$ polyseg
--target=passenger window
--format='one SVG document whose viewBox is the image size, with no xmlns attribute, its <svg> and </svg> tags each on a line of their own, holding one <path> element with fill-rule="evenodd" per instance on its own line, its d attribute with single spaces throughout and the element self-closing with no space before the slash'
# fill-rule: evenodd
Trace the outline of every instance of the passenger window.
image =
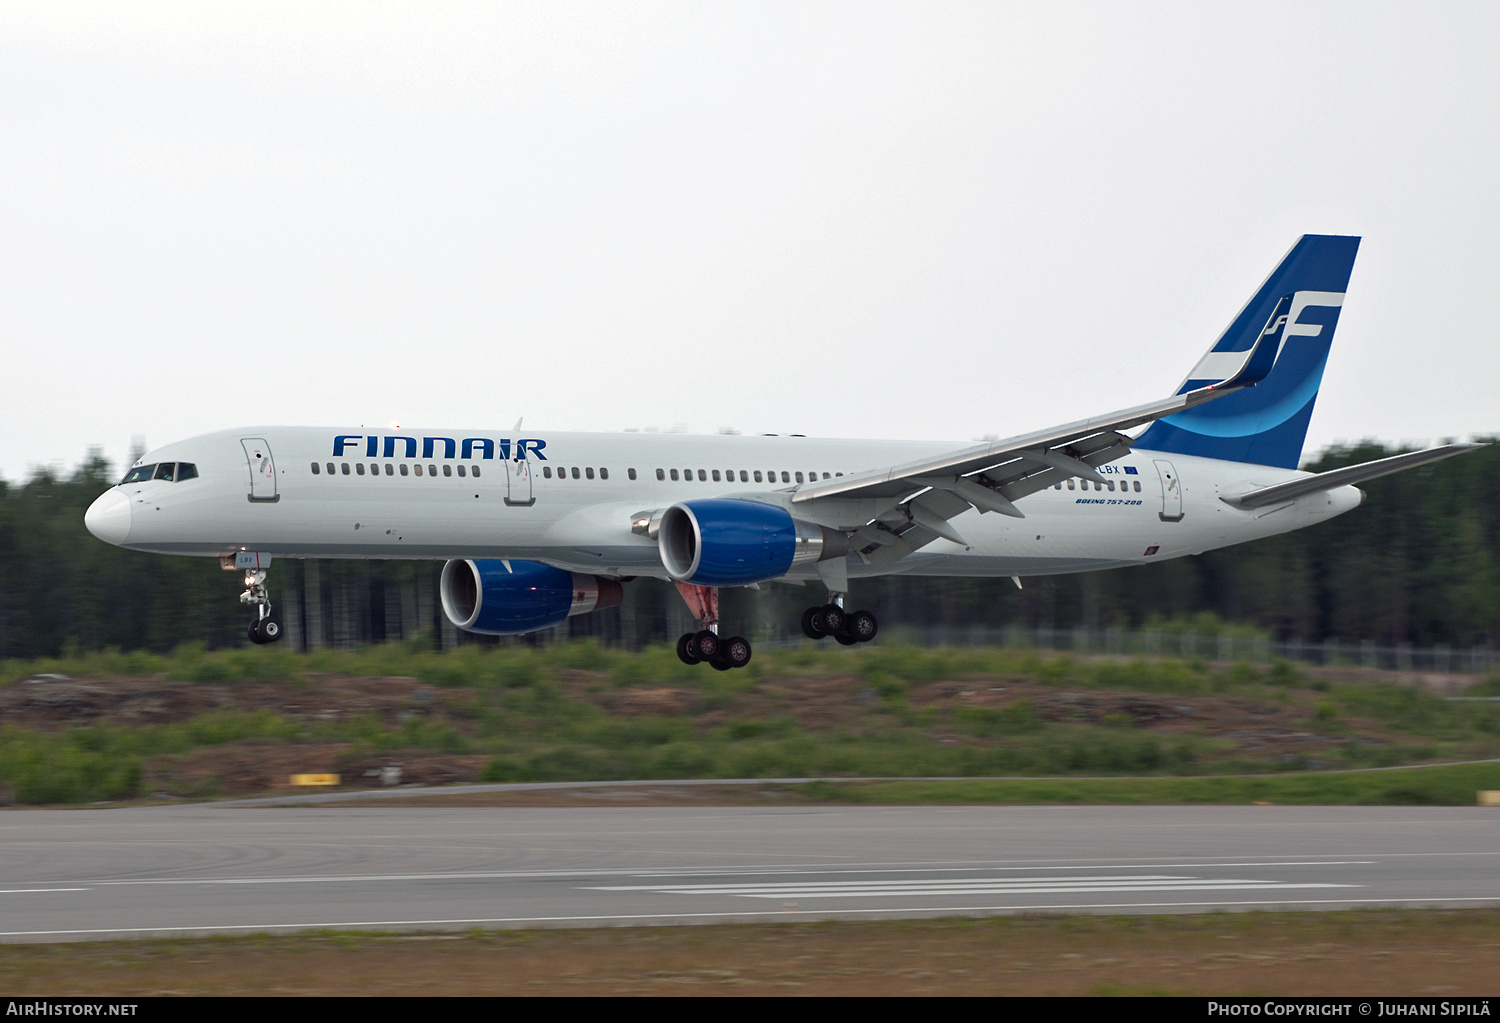
<svg viewBox="0 0 1500 1023">
<path fill-rule="evenodd" d="M 399 467 L 400 474 L 404 477 L 409 475 L 409 466 L 405 463 L 401 463 Z"/>
<path fill-rule="evenodd" d="M 699 469 L 697 472 L 697 477 L 699 481 L 707 482 L 707 477 L 706 470 Z"/>
<path fill-rule="evenodd" d="M 1075 483 L 1074 479 L 1070 478 L 1066 481 L 1067 489 L 1070 490 L 1075 490 Z"/>
<path fill-rule="evenodd" d="M 452 466 L 449 464 L 445 464 L 443 467 L 443 475 L 446 477 L 452 477 Z"/>
<path fill-rule="evenodd" d="M 712 480 L 715 482 L 721 482 L 721 471 L 716 469 L 712 471 Z"/>
<path fill-rule="evenodd" d="M 1134 492 L 1141 492 L 1142 487 L 1140 481 L 1133 481 L 1133 488 Z"/>
<path fill-rule="evenodd" d="M 370 474 L 374 476 L 379 476 L 381 471 L 379 464 L 375 463 L 370 463 Z"/>
<path fill-rule="evenodd" d="M 553 475 L 551 466 L 543 466 L 543 472 L 544 478 L 550 479 Z"/>
<path fill-rule="evenodd" d="M 576 480 L 580 478 L 580 471 L 578 467 L 574 466 L 575 467 L 571 467 L 571 477 Z"/>
<path fill-rule="evenodd" d="M 826 472 L 822 472 L 822 479 L 826 479 L 825 480 L 830 478 L 830 474 Z"/>
<path fill-rule="evenodd" d="M 365 467 L 363 463 L 355 463 L 355 470 L 357 474 L 363 476 L 365 473 Z"/>
<path fill-rule="evenodd" d="M 175 463 L 160 463 L 157 468 L 153 478 L 157 480 L 170 481 L 174 480 L 174 475 Z"/>
<path fill-rule="evenodd" d="M 326 464 L 326 469 L 328 474 L 331 475 L 335 474 L 335 467 L 334 463 L 330 462 Z"/>
<path fill-rule="evenodd" d="M 394 465 L 388 462 L 385 467 L 385 474 L 388 476 L 393 476 L 395 473 Z"/>
<path fill-rule="evenodd" d="M 428 468 L 428 475 L 435 477 L 437 476 L 437 468 L 435 464 L 429 464 L 427 468 Z"/>
<path fill-rule="evenodd" d="M 745 470 L 740 470 L 739 473 L 740 482 L 749 482 L 749 473 Z"/>
<path fill-rule="evenodd" d="M 1058 490 L 1060 491 L 1063 487 L 1062 481 L 1060 481 L 1054 485 L 1054 489 Z"/>
<path fill-rule="evenodd" d="M 481 475 L 479 466 L 476 465 L 471 467 L 471 472 L 473 477 L 477 478 Z"/>
<path fill-rule="evenodd" d="M 318 463 L 314 462 L 311 465 L 311 470 L 312 474 L 320 474 L 320 467 Z"/>
<path fill-rule="evenodd" d="M 466 477 L 466 467 L 461 464 L 457 466 L 457 472 L 459 477 Z"/>
<path fill-rule="evenodd" d="M 763 482 L 763 476 L 762 471 L 756 470 L 753 474 L 753 480 L 758 483 Z"/>
<path fill-rule="evenodd" d="M 586 467 L 585 471 L 585 475 L 587 479 L 595 479 L 595 472 L 593 467 Z"/>
<path fill-rule="evenodd" d="M 415 464 L 413 468 L 416 476 L 421 477 L 423 474 L 423 468 L 421 464 Z"/>
<path fill-rule="evenodd" d="M 154 462 L 153 464 L 133 468 L 121 482 L 124 483 L 135 483 L 151 480 L 157 466 Z"/>
<path fill-rule="evenodd" d="M 349 463 L 341 463 L 341 471 L 343 475 L 349 475 L 351 470 L 350 469 Z"/>
<path fill-rule="evenodd" d="M 1106 488 L 1112 493 L 1115 489 L 1114 481 L 1110 480 L 1105 482 Z"/>
<path fill-rule="evenodd" d="M 789 474 L 787 471 L 781 471 L 781 480 L 783 483 L 787 483 L 791 482 Z"/>
<path fill-rule="evenodd" d="M 795 472 L 795 480 L 798 484 L 804 482 L 804 475 L 801 471 Z"/>
<path fill-rule="evenodd" d="M 608 469 L 602 466 L 599 471 L 600 475 L 600 479 L 607 481 L 609 477 Z M 633 470 L 631 470 L 631 471 L 633 475 Z"/>
<path fill-rule="evenodd" d="M 670 477 L 672 481 L 677 481 L 679 478 L 679 473 L 677 469 L 674 468 L 670 470 Z"/>
</svg>

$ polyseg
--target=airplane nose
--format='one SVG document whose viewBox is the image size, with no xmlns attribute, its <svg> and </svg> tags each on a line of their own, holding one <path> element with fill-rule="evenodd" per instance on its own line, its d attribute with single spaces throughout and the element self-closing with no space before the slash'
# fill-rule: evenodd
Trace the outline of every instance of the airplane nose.
<svg viewBox="0 0 1500 1023">
<path fill-rule="evenodd" d="M 115 545 L 123 544 L 128 537 L 131 526 L 131 503 L 129 497 L 117 489 L 113 489 L 103 494 L 92 503 L 85 515 L 85 526 L 95 537 Z"/>
</svg>

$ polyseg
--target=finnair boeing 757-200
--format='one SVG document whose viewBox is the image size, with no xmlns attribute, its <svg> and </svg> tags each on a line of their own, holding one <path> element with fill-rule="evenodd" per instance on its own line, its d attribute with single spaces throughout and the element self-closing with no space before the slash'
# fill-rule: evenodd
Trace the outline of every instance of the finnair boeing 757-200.
<svg viewBox="0 0 1500 1023">
<path fill-rule="evenodd" d="M 1471 450 L 1478 445 L 1447 445 L 1319 474 L 1297 468 L 1359 243 L 1356 237 L 1308 235 L 1299 240 L 1171 397 L 1093 418 L 983 444 L 815 439 L 801 436 L 706 436 L 495 431 L 460 429 L 368 431 L 354 428 L 250 427 L 172 443 L 151 452 L 89 507 L 85 524 L 101 540 L 139 551 L 220 558 L 226 568 L 245 570 L 244 601 L 257 609 L 248 634 L 258 644 L 280 639 L 283 627 L 265 585 L 271 558 L 442 559 L 441 604 L 458 628 L 485 634 L 524 634 L 621 601 L 623 581 L 649 575 L 674 581 L 701 626 L 678 641 L 679 656 L 724 670 L 749 663 L 749 642 L 719 635 L 718 589 L 776 580 L 823 581 L 828 600 L 802 613 L 804 632 L 848 644 L 873 639 L 879 626 L 872 613 L 844 608 L 850 579 L 880 575 L 1028 577 L 1145 564 L 1286 532 L 1335 517 L 1363 503 L 1359 482 Z"/>
</svg>

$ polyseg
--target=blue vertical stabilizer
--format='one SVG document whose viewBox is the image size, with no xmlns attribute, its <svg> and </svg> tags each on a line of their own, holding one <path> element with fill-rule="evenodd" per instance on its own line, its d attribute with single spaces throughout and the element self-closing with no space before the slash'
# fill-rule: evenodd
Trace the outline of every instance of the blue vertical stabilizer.
<svg viewBox="0 0 1500 1023">
<path fill-rule="evenodd" d="M 1244 353 L 1266 335 L 1265 358 L 1276 359 L 1268 374 L 1255 386 L 1153 423 L 1135 442 L 1135 448 L 1290 468 L 1297 467 L 1360 240 L 1356 237 L 1307 235 L 1300 239 L 1187 378 L 1177 394 L 1221 382 L 1244 362 Z"/>
</svg>

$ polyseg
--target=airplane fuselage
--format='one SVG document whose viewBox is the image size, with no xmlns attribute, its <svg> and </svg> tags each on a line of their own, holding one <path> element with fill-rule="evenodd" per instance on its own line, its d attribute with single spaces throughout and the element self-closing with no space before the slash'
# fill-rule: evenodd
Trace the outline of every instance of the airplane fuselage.
<svg viewBox="0 0 1500 1023">
<path fill-rule="evenodd" d="M 142 459 L 143 464 L 191 463 L 196 478 L 120 483 L 111 510 L 111 543 L 146 552 L 219 557 L 246 549 L 291 558 L 416 559 L 522 559 L 601 576 L 667 576 L 655 539 L 631 528 L 636 516 L 698 497 L 787 502 L 801 484 L 961 450 L 968 445 L 933 442 L 833 440 L 791 436 L 716 436 L 537 432 L 524 437 L 456 430 L 436 431 L 260 427 L 219 432 L 163 446 Z M 1128 566 L 1192 554 L 1312 525 L 1360 505 L 1363 492 L 1348 485 L 1253 510 L 1238 509 L 1220 498 L 1308 475 L 1294 470 L 1137 449 L 1097 470 L 1105 482 L 1069 479 L 1026 497 L 1021 518 L 969 509 L 949 523 L 964 542 L 940 538 L 886 569 L 876 569 L 854 554 L 847 559 L 851 578 L 879 574 L 1026 577 Z M 787 576 L 814 579 L 813 566 L 797 566 Z"/>
</svg>

